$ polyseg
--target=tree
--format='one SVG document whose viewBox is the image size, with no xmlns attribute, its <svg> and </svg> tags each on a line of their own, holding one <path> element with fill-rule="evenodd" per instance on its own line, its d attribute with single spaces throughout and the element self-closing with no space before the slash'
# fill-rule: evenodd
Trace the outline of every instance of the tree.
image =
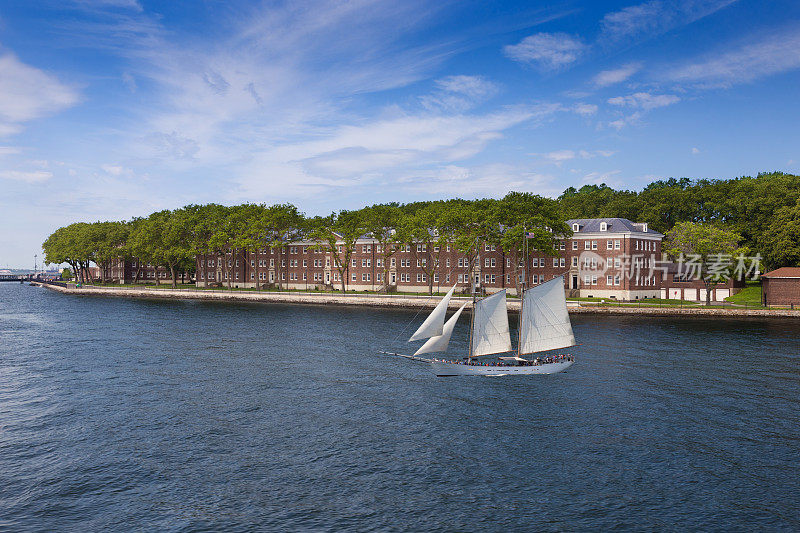
<svg viewBox="0 0 800 533">
<path fill-rule="evenodd" d="M 767 229 L 763 237 L 766 263 L 772 268 L 776 268 L 784 266 L 800 266 L 800 198 L 794 206 L 780 208 L 775 215 L 774 219 Z"/>
<path fill-rule="evenodd" d="M 711 297 L 711 289 L 719 283 L 725 281 L 730 278 L 730 263 L 733 256 L 747 253 L 747 248 L 740 247 L 741 235 L 717 225 L 688 222 L 677 223 L 668 234 L 662 249 L 673 258 L 682 258 L 687 255 L 692 256 L 699 264 L 699 275 L 706 287 L 706 305 L 710 305 Z"/>
<path fill-rule="evenodd" d="M 403 221 L 406 216 L 396 204 L 388 204 L 384 205 L 374 205 L 363 210 L 365 231 L 378 242 L 376 252 L 381 262 L 381 279 L 382 285 L 381 290 L 388 293 L 389 285 L 389 264 L 392 257 L 399 250 L 401 243 L 405 242 L 404 225 Z"/>
<path fill-rule="evenodd" d="M 356 242 L 366 231 L 366 226 L 363 212 L 342 210 L 327 217 L 314 219 L 311 234 L 312 238 L 321 242 L 320 248 L 331 255 L 334 265 L 340 276 L 342 292 L 346 292 L 347 278 L 349 273 L 351 257 L 355 250 Z"/>
<path fill-rule="evenodd" d="M 278 287 L 282 288 L 284 256 L 289 243 L 294 242 L 300 238 L 305 232 L 307 225 L 305 218 L 294 204 L 278 204 L 268 207 L 264 224 L 268 229 L 265 236 L 267 245 L 271 248 L 278 251 L 279 255 L 275 264 Z"/>
<path fill-rule="evenodd" d="M 61 274 L 61 279 L 65 281 L 72 279 L 72 271 L 68 268 L 63 268 Z"/>
<path fill-rule="evenodd" d="M 448 206 L 442 202 L 433 202 L 419 209 L 412 215 L 406 217 L 403 232 L 403 237 L 412 243 L 411 248 L 418 266 L 422 269 L 427 281 L 429 294 L 433 294 L 434 279 L 441 266 L 440 259 L 442 252 L 449 243 L 454 234 L 453 226 L 447 224 L 444 215 Z"/>
<path fill-rule="evenodd" d="M 119 261 L 121 257 L 125 255 L 125 249 L 130 230 L 129 226 L 121 222 L 98 222 L 89 225 L 88 229 L 91 245 L 93 249 L 92 256 L 93 260 L 100 269 L 101 282 L 106 284 L 107 278 L 107 274 L 112 264 Z"/>
<path fill-rule="evenodd" d="M 528 193 L 510 192 L 501 200 L 493 205 L 492 221 L 499 230 L 498 240 L 504 252 L 512 255 L 515 259 L 515 263 L 519 264 L 526 241 L 529 249 L 542 251 L 553 257 L 561 255 L 557 248 L 558 240 L 568 238 L 573 233 L 560 214 L 558 204 L 552 200 Z M 519 285 L 519 275 L 515 274 L 517 294 L 521 293 Z"/>
</svg>

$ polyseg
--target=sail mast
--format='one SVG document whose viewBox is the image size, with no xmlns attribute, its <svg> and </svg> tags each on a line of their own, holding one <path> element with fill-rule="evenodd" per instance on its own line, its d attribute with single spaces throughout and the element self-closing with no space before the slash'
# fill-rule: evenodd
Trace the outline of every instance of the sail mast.
<svg viewBox="0 0 800 533">
<path fill-rule="evenodd" d="M 470 359 L 472 355 L 473 345 L 474 317 L 475 319 L 476 304 L 475 285 L 472 277 L 473 275 L 472 268 L 469 268 L 467 276 L 470 277 L 468 281 L 470 284 L 472 296 L 472 307 L 469 338 L 469 346 L 467 358 Z M 477 264 L 477 259 L 479 251 L 478 242 L 476 237 L 475 249 L 476 251 L 475 261 Z"/>
<path fill-rule="evenodd" d="M 522 277 L 523 277 L 521 294 L 518 295 L 520 299 L 520 307 L 518 321 L 518 340 L 517 357 L 521 357 L 521 339 L 522 327 L 525 286 L 527 281 L 526 269 L 527 265 L 527 236 L 526 225 L 523 228 L 523 258 Z"/>
</svg>

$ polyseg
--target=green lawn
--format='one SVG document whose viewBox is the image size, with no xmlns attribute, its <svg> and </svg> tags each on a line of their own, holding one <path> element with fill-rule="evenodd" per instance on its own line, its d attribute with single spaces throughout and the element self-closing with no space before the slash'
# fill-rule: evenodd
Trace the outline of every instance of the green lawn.
<svg viewBox="0 0 800 533">
<path fill-rule="evenodd" d="M 567 298 L 568 301 L 576 301 L 608 306 L 698 306 L 700 302 L 672 299 L 647 298 L 631 301 L 620 301 L 610 298 Z"/>
<path fill-rule="evenodd" d="M 740 305 L 755 306 L 761 307 L 762 297 L 761 282 L 747 282 L 747 286 L 739 292 L 725 299 L 728 302 Z"/>
</svg>

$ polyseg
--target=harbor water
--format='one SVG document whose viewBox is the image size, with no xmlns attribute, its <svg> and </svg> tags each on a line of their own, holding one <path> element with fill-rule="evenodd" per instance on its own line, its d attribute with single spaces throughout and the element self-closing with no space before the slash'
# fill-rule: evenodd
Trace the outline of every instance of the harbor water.
<svg viewBox="0 0 800 533">
<path fill-rule="evenodd" d="M 425 531 L 704 530 L 709 531 L 800 530 L 800 321 L 789 319 L 680 318 L 582 315 L 572 317 L 578 346 L 569 351 L 577 361 L 567 372 L 551 376 L 435 378 L 425 364 L 377 354 L 380 349 L 410 353 L 419 345 L 405 342 L 426 312 L 346 307 L 122 299 L 64 295 L 43 288 L 0 283 L 0 531 L 62 531 L 141 530 L 202 531 L 290 530 Z M 453 334 L 450 356 L 465 352 L 470 319 L 465 316 Z"/>
</svg>

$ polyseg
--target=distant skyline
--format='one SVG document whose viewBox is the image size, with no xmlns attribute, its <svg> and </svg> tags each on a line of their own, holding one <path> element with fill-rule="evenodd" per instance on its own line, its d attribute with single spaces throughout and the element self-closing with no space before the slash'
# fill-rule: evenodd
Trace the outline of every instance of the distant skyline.
<svg viewBox="0 0 800 533">
<path fill-rule="evenodd" d="M 30 268 L 43 240 L 57 227 L 78 221 L 121 220 L 191 203 L 293 202 L 309 216 L 379 202 L 503 196 L 510 189 L 555 197 L 568 187 L 601 182 L 617 188 L 640 189 L 652 180 L 672 177 L 727 178 L 773 170 L 799 173 L 800 4 L 796 2 L 717 1 L 579 2 L 255 2 L 111 0 L 11 1 L 0 7 L 0 268 Z"/>
</svg>

